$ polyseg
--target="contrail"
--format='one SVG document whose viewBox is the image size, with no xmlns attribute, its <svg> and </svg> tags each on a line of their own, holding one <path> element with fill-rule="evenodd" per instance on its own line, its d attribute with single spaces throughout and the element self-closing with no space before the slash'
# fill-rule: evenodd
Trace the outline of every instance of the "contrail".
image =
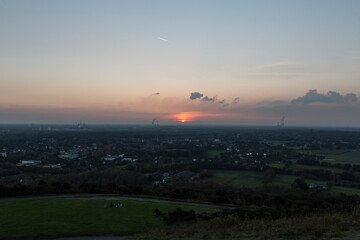
<svg viewBox="0 0 360 240">
<path fill-rule="evenodd" d="M 164 38 L 160 37 L 158 37 L 156 38 L 162 41 L 168 42 L 168 40 Z"/>
</svg>

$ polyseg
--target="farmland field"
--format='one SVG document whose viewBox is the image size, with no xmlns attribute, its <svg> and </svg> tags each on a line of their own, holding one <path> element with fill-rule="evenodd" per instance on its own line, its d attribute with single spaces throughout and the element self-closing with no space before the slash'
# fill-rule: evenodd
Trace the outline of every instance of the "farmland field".
<svg viewBox="0 0 360 240">
<path fill-rule="evenodd" d="M 218 170 L 220 171 L 213 171 L 213 175 L 210 180 L 218 183 L 226 185 L 230 185 L 240 187 L 258 187 L 262 185 L 263 177 L 263 173 L 254 171 L 229 171 L 223 170 L 225 171 Z M 290 185 L 298 176 L 284 175 L 277 175 L 272 183 L 273 184 L 279 184 Z"/>
<path fill-rule="evenodd" d="M 360 151 L 358 148 L 357 150 L 343 151 L 329 151 L 325 152 L 319 151 L 313 153 L 324 156 L 326 161 L 337 163 L 345 162 L 350 163 L 359 163 L 360 165 Z"/>
<path fill-rule="evenodd" d="M 241 187 L 257 187 L 261 185 L 262 183 L 263 177 L 263 173 L 259 172 L 251 171 L 224 171 L 218 170 L 220 171 L 213 171 L 213 175 L 210 179 L 210 180 L 220 184 L 236 186 Z"/>
<path fill-rule="evenodd" d="M 207 154 L 209 158 L 216 158 L 220 159 L 221 155 L 221 153 L 224 153 L 228 151 L 220 150 L 210 150 L 206 152 L 208 153 Z"/>
<path fill-rule="evenodd" d="M 305 165 L 295 164 L 291 166 L 288 168 L 293 169 L 302 169 L 313 170 L 317 170 L 321 169 L 325 171 L 330 171 L 338 173 L 346 172 L 346 170 L 342 169 L 326 167 L 318 166 L 313 166 Z"/>
<path fill-rule="evenodd" d="M 267 165 L 271 166 L 269 167 L 276 168 L 283 168 L 285 165 L 285 163 L 271 163 Z"/>
<path fill-rule="evenodd" d="M 87 200 L 53 199 L 32 199 L 30 200 L 19 200 L 0 202 L 0 239 L 17 237 L 18 238 L 42 236 L 70 236 L 111 234 L 120 235 L 126 235 L 138 232 L 146 231 L 163 225 L 163 221 L 154 214 L 154 209 L 158 208 L 162 212 L 172 211 L 179 207 L 186 210 L 211 211 L 215 211 L 212 209 L 168 203 L 161 203 L 126 200 L 116 201 L 122 203 L 124 207 L 114 208 L 109 208 L 111 200 Z"/>
<path fill-rule="evenodd" d="M 213 171 L 213 175 L 209 180 L 221 184 L 234 186 L 239 187 L 257 187 L 262 186 L 263 174 L 262 172 L 248 171 L 235 171 L 221 170 Z M 299 176 L 277 174 L 271 184 L 276 185 L 282 185 L 290 187 L 293 182 Z M 332 186 L 330 192 L 333 193 L 357 194 L 360 194 L 360 189 L 344 187 L 336 186 Z M 307 179 L 305 181 L 309 184 L 313 182 L 320 182 L 324 183 L 326 182 Z"/>
<path fill-rule="evenodd" d="M 327 167 L 319 166 L 302 165 L 300 164 L 294 164 L 290 166 L 289 165 L 289 169 L 301 169 L 314 170 L 321 169 L 325 171 L 330 171 L 338 173 L 346 172 L 348 170 L 343 169 Z M 286 165 L 283 163 L 270 163 L 269 166 L 273 168 L 282 168 Z"/>
</svg>

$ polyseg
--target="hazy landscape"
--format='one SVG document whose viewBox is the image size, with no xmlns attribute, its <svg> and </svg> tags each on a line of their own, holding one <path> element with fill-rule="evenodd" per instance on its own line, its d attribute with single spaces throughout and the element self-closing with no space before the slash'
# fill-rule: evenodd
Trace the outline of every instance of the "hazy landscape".
<svg viewBox="0 0 360 240">
<path fill-rule="evenodd" d="M 9 240 L 32 239 L 76 240 L 205 239 L 301 239 L 305 240 L 322 239 L 347 240 L 360 238 L 360 14 L 360 0 L 289 1 L 285 0 L 198 0 L 138 0 L 74 0 L 0 0 L 0 239 Z"/>
</svg>

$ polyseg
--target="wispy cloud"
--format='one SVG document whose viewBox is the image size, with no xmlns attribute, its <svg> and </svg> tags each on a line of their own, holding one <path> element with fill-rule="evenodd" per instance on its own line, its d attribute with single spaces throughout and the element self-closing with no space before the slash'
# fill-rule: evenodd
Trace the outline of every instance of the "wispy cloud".
<svg viewBox="0 0 360 240">
<path fill-rule="evenodd" d="M 280 67 L 295 66 L 299 66 L 303 64 L 301 62 L 291 61 L 279 61 L 277 62 L 273 62 L 261 65 L 255 68 L 258 68 L 256 69 L 267 68 L 273 68 Z"/>
<path fill-rule="evenodd" d="M 240 100 L 239 97 L 238 97 L 234 98 L 234 100 L 232 102 L 232 104 L 236 104 L 239 103 Z"/>
<path fill-rule="evenodd" d="M 157 39 L 165 42 L 168 42 L 169 40 L 161 37 L 157 37 Z"/>
</svg>

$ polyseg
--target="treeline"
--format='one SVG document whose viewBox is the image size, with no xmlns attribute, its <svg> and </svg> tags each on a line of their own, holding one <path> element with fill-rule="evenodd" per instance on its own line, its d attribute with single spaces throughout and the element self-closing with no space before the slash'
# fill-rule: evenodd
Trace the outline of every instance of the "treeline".
<svg viewBox="0 0 360 240">
<path fill-rule="evenodd" d="M 296 163 L 298 164 L 312 166 L 326 167 L 338 169 L 341 169 L 349 171 L 360 171 L 360 166 L 359 164 L 341 163 L 332 163 L 321 161 L 314 160 L 310 159 L 298 159 Z"/>
<path fill-rule="evenodd" d="M 276 174 L 292 175 L 302 177 L 306 179 L 310 179 L 316 181 L 324 181 L 336 186 L 348 187 L 353 188 L 360 188 L 360 175 L 352 172 L 345 171 L 340 173 L 322 169 L 293 169 L 279 168 L 275 168 Z"/>
<path fill-rule="evenodd" d="M 211 183 L 203 182 L 178 182 L 174 185 L 162 186 L 154 186 L 140 183 L 147 180 L 140 177 L 134 172 L 124 171 L 123 177 L 132 175 L 132 182 L 122 180 L 121 176 L 118 181 L 122 184 L 107 183 L 103 180 L 95 181 L 95 176 L 90 173 L 82 176 L 77 176 L 77 181 L 68 177 L 44 180 L 30 184 L 0 185 L 0 197 L 49 194 L 78 194 L 82 193 L 91 194 L 112 194 L 146 196 L 203 202 L 210 202 L 218 204 L 230 204 L 241 207 L 267 207 L 277 209 L 282 208 L 296 210 L 307 209 L 319 211 L 331 210 L 339 210 L 343 211 L 348 210 L 360 203 L 360 199 L 359 195 L 349 196 L 342 194 L 335 195 L 326 193 L 318 193 L 311 191 L 302 191 L 294 189 L 281 187 L 273 187 L 269 186 L 265 187 L 250 189 L 237 189 Z M 105 175 L 110 173 L 103 173 Z"/>
</svg>

